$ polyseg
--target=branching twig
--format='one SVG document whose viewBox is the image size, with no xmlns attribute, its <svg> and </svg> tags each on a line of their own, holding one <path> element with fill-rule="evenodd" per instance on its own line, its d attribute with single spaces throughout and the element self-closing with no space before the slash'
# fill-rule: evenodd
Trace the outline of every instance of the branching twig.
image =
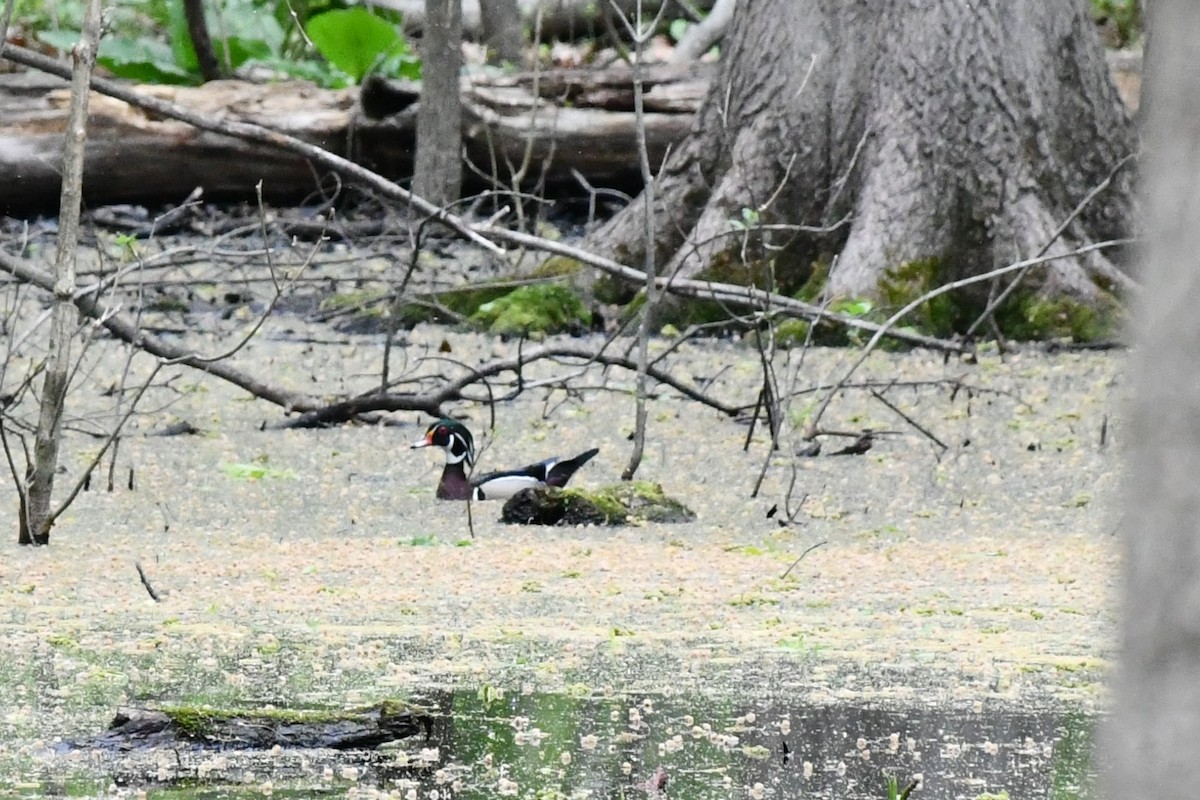
<svg viewBox="0 0 1200 800">
<path fill-rule="evenodd" d="M 636 473 L 644 453 L 647 415 L 646 404 L 646 383 L 649 360 L 648 347 L 650 329 L 658 304 L 656 249 L 653 245 L 656 239 L 654 214 L 655 186 L 647 148 L 642 70 L 646 44 L 654 33 L 668 4 L 664 2 L 660 5 L 656 16 L 647 26 L 643 26 L 642 2 L 636 2 L 636 20 L 629 20 L 615 3 L 610 0 L 611 8 L 623 22 L 634 43 L 634 56 L 632 70 L 637 143 L 640 169 L 643 182 L 644 210 L 643 220 L 645 241 L 643 268 L 645 274 L 644 289 L 646 295 L 638 325 L 637 342 L 638 353 L 635 404 L 635 427 L 632 450 L 629 461 L 622 473 L 622 480 L 631 480 Z"/>
<path fill-rule="evenodd" d="M 882 393 L 874 389 L 870 389 L 871 393 L 877 400 L 883 404 L 944 451 L 948 449 L 948 446 L 932 433 L 885 397 Z"/>
</svg>

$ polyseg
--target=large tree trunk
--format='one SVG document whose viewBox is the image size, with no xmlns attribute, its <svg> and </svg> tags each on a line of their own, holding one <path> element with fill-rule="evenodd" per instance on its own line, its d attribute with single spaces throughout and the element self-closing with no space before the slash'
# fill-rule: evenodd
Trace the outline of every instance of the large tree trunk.
<svg viewBox="0 0 1200 800">
<path fill-rule="evenodd" d="M 657 244 L 670 267 L 689 277 L 713 266 L 717 275 L 743 258 L 773 257 L 780 279 L 801 282 L 814 260 L 840 253 L 829 282 L 836 293 L 872 295 L 885 271 L 915 261 L 934 265 L 942 281 L 982 272 L 1040 251 L 1079 202 L 1136 148 L 1131 127 L 1106 68 L 1103 52 L 1083 3 L 1076 0 L 880 1 L 864 4 L 833 0 L 748 0 L 739 5 L 725 44 L 722 67 L 689 139 L 669 159 L 659 179 Z M 1069 226 L 1050 252 L 1067 252 L 1084 243 L 1124 236 L 1131 226 L 1130 178 L 1126 169 Z M 1115 268 L 1103 254 L 1056 261 L 1043 275 L 1045 289 L 1094 298 Z M 642 227 L 639 200 L 595 235 L 595 242 L 629 262 L 639 261 Z M 831 229 L 818 233 L 762 229 L 767 222 Z"/>
<path fill-rule="evenodd" d="M 1200 732 L 1200 491 L 1196 478 L 1200 464 L 1200 395 L 1194 383 L 1200 361 L 1200 205 L 1195 178 L 1200 169 L 1200 82 L 1195 69 L 1200 53 L 1200 6 L 1193 0 L 1158 0 L 1150 5 L 1151 36 L 1147 62 L 1147 205 L 1149 214 L 1143 290 L 1135 314 L 1138 345 L 1131 360 L 1137 395 L 1128 415 L 1127 495 L 1121 524 L 1126 552 L 1121 664 L 1116 683 L 1115 717 L 1107 727 L 1110 762 L 1108 798 L 1180 798 L 1194 795 L 1200 780 L 1200 763 L 1194 748 Z"/>
</svg>

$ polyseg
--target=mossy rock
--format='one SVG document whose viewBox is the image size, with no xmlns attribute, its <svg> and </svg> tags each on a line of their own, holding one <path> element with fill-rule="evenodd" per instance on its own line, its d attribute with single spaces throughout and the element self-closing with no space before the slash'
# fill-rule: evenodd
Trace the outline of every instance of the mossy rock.
<svg viewBox="0 0 1200 800">
<path fill-rule="evenodd" d="M 509 292 L 503 296 L 480 305 L 470 318 L 472 323 L 480 325 L 495 334 L 519 334 L 529 332 L 553 333 L 586 330 L 590 327 L 591 314 L 582 301 L 570 288 L 560 284 L 546 282 L 523 286 Z"/>
<path fill-rule="evenodd" d="M 511 524 L 557 525 L 579 525 L 586 524 L 615 526 L 645 522 L 675 523 L 693 521 L 696 515 L 681 502 L 665 495 L 660 485 L 652 482 L 636 481 L 611 485 L 595 491 L 576 489 L 540 488 L 523 490 L 508 500 L 503 507 L 501 521 Z"/>
<path fill-rule="evenodd" d="M 403 302 L 391 310 L 396 316 L 395 328 L 409 329 L 420 323 L 452 323 L 471 318 L 481 307 L 513 292 L 512 282 L 506 281 L 495 283 L 479 283 L 427 294 L 411 295 L 413 301 Z M 322 300 L 321 310 L 333 312 L 344 311 L 334 327 L 339 331 L 357 333 L 381 333 L 388 330 L 387 305 L 388 291 L 380 287 L 332 294 Z"/>
</svg>

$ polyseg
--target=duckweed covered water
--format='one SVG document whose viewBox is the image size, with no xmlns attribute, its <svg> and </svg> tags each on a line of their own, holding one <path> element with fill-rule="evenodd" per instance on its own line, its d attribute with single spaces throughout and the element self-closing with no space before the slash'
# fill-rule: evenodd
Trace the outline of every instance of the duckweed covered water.
<svg viewBox="0 0 1200 800">
<path fill-rule="evenodd" d="M 148 797 L 370 796 L 478 800 L 498 798 L 609 798 L 654 795 L 647 782 L 661 766 L 667 777 L 666 796 L 702 800 L 733 798 L 883 798 L 887 776 L 895 776 L 902 787 L 917 778 L 922 784 L 913 797 L 937 800 L 988 795 L 1015 798 L 1076 798 L 1089 796 L 1092 717 L 1083 713 L 1015 709 L 987 703 L 952 709 L 898 709 L 855 703 L 804 705 L 780 699 L 755 702 L 729 698 L 524 693 L 487 686 L 474 690 L 432 693 L 424 699 L 437 715 L 433 735 L 374 752 L 287 751 L 256 753 L 178 749 L 108 753 L 61 748 L 27 758 L 19 776 L 7 775 L 18 795 L 116 796 L 144 790 Z"/>
<path fill-rule="evenodd" d="M 529 529 L 497 523 L 498 508 L 478 505 L 470 527 L 463 506 L 433 500 L 441 459 L 406 447 L 429 421 L 416 414 L 394 414 L 399 427 L 350 427 L 320 431 L 263 429 L 282 414 L 213 379 L 186 372 L 184 395 L 164 391 L 122 443 L 116 473 L 136 475 L 135 488 L 83 493 L 56 528 L 51 548 L 5 548 L 0 570 L 0 793 L 30 796 L 389 796 L 414 799 L 632 797 L 660 765 L 667 771 L 669 798 L 883 798 L 885 775 L 925 777 L 919 798 L 1085 797 L 1090 724 L 1104 703 L 1103 677 L 1114 650 L 1112 600 L 1119 557 L 1108 503 L 1117 486 L 1119 438 L 1120 361 L 1097 354 L 1051 357 L 1031 352 L 964 365 L 930 354 L 875 354 L 862 369 L 863 380 L 931 380 L 930 387 L 888 395 L 952 448 L 944 454 L 864 392 L 838 399 L 826 424 L 840 430 L 904 428 L 861 457 L 789 459 L 781 452 L 758 497 L 749 496 L 769 446 L 760 432 L 745 451 L 746 428 L 663 390 L 652 403 L 652 442 L 640 473 L 698 511 L 696 522 L 625 529 Z M 375 754 L 161 752 L 95 753 L 66 746 L 99 733 L 120 705 L 204 704 L 341 708 L 417 694 L 440 713 L 433 740 Z M 586 488 L 615 480 L 628 452 L 629 378 L 595 369 L 580 384 L 596 388 L 577 401 L 548 392 L 500 406 L 484 468 L 498 468 L 598 446 L 602 452 L 575 481 Z M 265 337 L 241 354 L 247 368 L 269 365 L 295 386 L 365 391 L 374 385 L 380 343 L 359 338 L 321 347 Z M 725 398 L 753 398 L 760 386 L 756 351 L 731 344 L 685 345 L 689 370 Z M 413 359 L 449 341 L 455 353 L 511 355 L 514 344 L 419 329 L 408 337 Z M 115 371 L 96 368 L 79 391 L 77 413 L 102 414 Z M 813 382 L 843 372 L 846 353 L 812 351 L 804 362 Z M 80 434 L 67 436 L 66 475 L 76 476 L 96 442 Z M 181 418 L 207 434 L 181 439 L 137 435 Z M 487 427 L 488 409 L 462 404 L 478 435 Z M 938 389 L 935 382 L 962 374 L 975 390 Z M 226 464 L 270 465 L 261 476 L 228 473 Z M 164 597 L 154 603 L 138 580 L 137 562 Z M 0 519 L 15 519 L 14 493 L 2 491 Z M 770 507 L 798 510 L 790 525 L 768 516 Z M 544 365 L 527 378 L 553 378 L 558 367 Z"/>
</svg>

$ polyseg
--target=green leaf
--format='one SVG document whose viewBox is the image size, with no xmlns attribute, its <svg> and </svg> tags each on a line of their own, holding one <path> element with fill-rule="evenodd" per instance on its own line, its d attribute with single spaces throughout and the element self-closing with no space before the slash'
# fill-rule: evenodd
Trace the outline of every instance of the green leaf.
<svg viewBox="0 0 1200 800">
<path fill-rule="evenodd" d="M 325 88 L 343 88 L 352 84 L 352 78 L 326 62 L 313 60 L 296 60 L 273 56 L 262 59 L 255 59 L 246 63 L 260 65 L 274 72 L 293 78 L 306 80 Z"/>
<path fill-rule="evenodd" d="M 682 18 L 676 18 L 670 22 L 668 30 L 671 39 L 675 42 L 680 42 L 690 27 L 691 23 L 686 19 Z"/>
<path fill-rule="evenodd" d="M 221 465 L 221 469 L 228 477 L 243 480 L 278 479 L 295 479 L 296 475 L 292 470 L 272 468 L 262 463 L 231 463 Z"/>
<path fill-rule="evenodd" d="M 97 62 L 116 76 L 144 82 L 174 84 L 194 82 L 191 75 L 177 65 L 169 47 L 164 43 L 145 37 L 135 39 L 121 36 L 107 36 L 101 40 L 97 56 Z M 66 30 L 40 32 L 37 36 L 40 40 L 64 52 L 68 51 L 81 39 L 78 32 Z"/>
<path fill-rule="evenodd" d="M 285 32 L 276 19 L 250 0 L 228 0 L 221 5 L 219 16 L 213 9 L 212 4 L 207 4 L 206 20 L 217 58 L 229 69 L 235 70 L 253 60 L 265 60 L 280 53 L 285 39 Z M 167 27 L 172 52 L 176 62 L 181 68 L 193 73 L 198 72 L 198 63 L 180 1 L 170 4 Z"/>
<path fill-rule="evenodd" d="M 846 300 L 833 304 L 832 310 L 854 317 L 861 317 L 869 313 L 874 307 L 872 301 L 865 299 L 857 299 L 853 300 Z"/>
<path fill-rule="evenodd" d="M 199 69 L 198 62 L 188 29 L 182 2 L 174 2 L 169 4 L 167 30 L 171 50 L 177 65 L 191 73 L 198 73 Z"/>
<path fill-rule="evenodd" d="M 348 9 L 330 11 L 312 18 L 305 27 L 308 35 L 321 54 L 332 64 L 359 82 L 379 64 L 394 57 L 408 55 L 405 39 L 394 26 L 360 7 Z"/>
</svg>

